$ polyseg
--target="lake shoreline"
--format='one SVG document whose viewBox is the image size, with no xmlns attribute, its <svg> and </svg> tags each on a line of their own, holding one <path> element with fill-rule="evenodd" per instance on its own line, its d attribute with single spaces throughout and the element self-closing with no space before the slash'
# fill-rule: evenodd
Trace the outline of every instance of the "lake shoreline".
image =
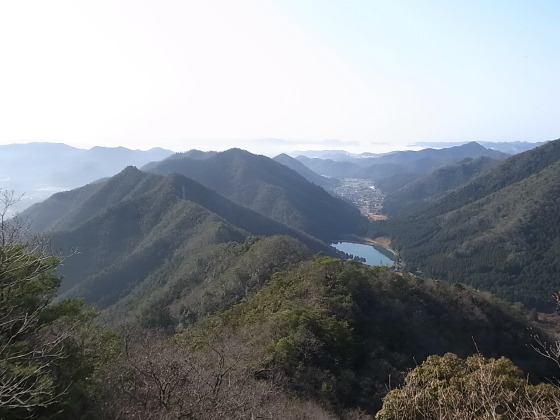
<svg viewBox="0 0 560 420">
<path fill-rule="evenodd" d="M 367 245 L 378 246 L 392 253 L 396 259 L 398 257 L 398 253 L 390 247 L 391 242 L 389 238 L 383 237 L 373 239 L 365 237 L 361 237 L 356 235 L 347 235 L 346 238 L 338 240 L 332 242 L 351 242 L 359 244 Z"/>
</svg>

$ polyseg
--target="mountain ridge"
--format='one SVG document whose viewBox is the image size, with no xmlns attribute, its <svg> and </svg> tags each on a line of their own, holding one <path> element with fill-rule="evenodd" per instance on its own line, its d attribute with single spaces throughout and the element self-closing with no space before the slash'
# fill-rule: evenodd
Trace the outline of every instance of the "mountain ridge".
<svg viewBox="0 0 560 420">
<path fill-rule="evenodd" d="M 179 173 L 195 180 L 240 204 L 248 207 L 266 216 L 324 240 L 334 239 L 341 234 L 363 230 L 365 221 L 358 209 L 341 199 L 334 197 L 322 188 L 307 181 L 302 175 L 280 163 L 264 156 L 256 155 L 240 149 L 231 149 L 224 152 L 220 152 L 203 160 L 180 156 L 164 160 L 154 167 L 150 167 L 151 172 L 160 174 Z"/>
<path fill-rule="evenodd" d="M 360 158 L 353 158 L 342 161 L 337 161 L 330 159 L 309 158 L 304 156 L 297 156 L 298 160 L 320 175 L 344 178 L 367 178 L 375 181 L 404 173 L 426 174 L 444 166 L 455 164 L 466 158 L 476 158 L 484 156 L 499 160 L 506 159 L 509 155 L 498 151 L 488 149 L 475 142 L 471 142 L 466 144 L 442 149 L 425 149 L 417 151 L 396 151 L 372 157 Z"/>
<path fill-rule="evenodd" d="M 164 176 L 143 172 L 134 167 L 128 167 L 114 177 L 67 192 L 55 194 L 43 203 L 34 205 L 20 215 L 24 218 L 30 218 L 33 231 L 48 232 L 53 249 L 77 248 L 79 253 L 66 260 L 60 271 L 65 277 L 61 286 L 61 297 L 78 296 L 103 307 L 116 304 L 153 273 L 177 261 L 179 248 L 190 254 L 209 252 L 219 244 L 231 242 L 242 243 L 252 236 L 288 235 L 303 246 L 314 251 L 333 255 L 337 252 L 317 239 L 233 202 L 225 197 L 193 180 L 178 174 Z"/>
</svg>

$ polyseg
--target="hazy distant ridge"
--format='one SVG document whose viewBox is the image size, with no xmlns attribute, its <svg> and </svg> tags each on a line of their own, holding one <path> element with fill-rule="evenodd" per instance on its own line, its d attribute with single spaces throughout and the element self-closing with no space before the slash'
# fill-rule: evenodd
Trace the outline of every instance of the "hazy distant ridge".
<svg viewBox="0 0 560 420">
<path fill-rule="evenodd" d="M 73 147 L 59 143 L 30 143 L 22 144 L 0 145 L 0 187 L 9 190 L 14 190 L 20 194 L 25 194 L 24 199 L 19 205 L 20 210 L 36 202 L 44 200 L 54 192 L 79 187 L 102 178 L 114 175 L 130 165 L 141 166 L 149 162 L 163 159 L 174 152 L 160 148 L 153 148 L 147 151 L 133 150 L 122 147 L 94 147 L 88 150 Z"/>
<path fill-rule="evenodd" d="M 488 149 L 475 142 L 471 142 L 466 144 L 442 149 L 427 149 L 416 151 L 398 151 L 372 157 L 353 158 L 347 157 L 341 160 L 310 158 L 302 155 L 296 158 L 309 168 L 319 174 L 325 176 L 349 178 L 363 178 L 378 180 L 395 175 L 410 174 L 426 174 L 444 166 L 457 163 L 466 158 L 472 158 L 487 157 L 501 161 L 510 155 L 494 150 Z"/>
</svg>

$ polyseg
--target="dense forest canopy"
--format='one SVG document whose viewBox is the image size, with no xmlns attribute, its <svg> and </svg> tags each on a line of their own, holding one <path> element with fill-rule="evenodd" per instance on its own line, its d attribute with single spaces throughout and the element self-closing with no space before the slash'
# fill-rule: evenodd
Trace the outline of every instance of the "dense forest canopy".
<svg viewBox="0 0 560 420">
<path fill-rule="evenodd" d="M 530 307 L 546 310 L 552 309 L 551 294 L 560 289 L 559 277 L 560 257 L 560 189 L 560 139 L 534 149 L 514 156 L 482 172 L 471 180 L 444 194 L 430 200 L 418 201 L 407 209 L 402 203 L 389 203 L 389 209 L 403 215 L 390 220 L 371 223 L 369 236 L 390 236 L 395 246 L 411 271 L 420 271 L 429 276 L 466 283 L 478 288 L 491 291 L 509 300 L 522 302 Z M 414 193 L 421 193 L 421 188 Z"/>
</svg>

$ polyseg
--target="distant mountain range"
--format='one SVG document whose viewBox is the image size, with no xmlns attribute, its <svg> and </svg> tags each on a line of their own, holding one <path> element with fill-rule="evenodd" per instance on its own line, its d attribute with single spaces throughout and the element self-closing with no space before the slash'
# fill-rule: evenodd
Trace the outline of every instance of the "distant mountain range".
<svg viewBox="0 0 560 420">
<path fill-rule="evenodd" d="M 486 148 L 475 142 L 471 142 L 464 145 L 441 149 L 426 149 L 418 151 L 399 151 L 385 154 L 374 157 L 360 158 L 349 158 L 341 160 L 310 158 L 298 155 L 297 159 L 315 172 L 324 176 L 344 178 L 365 178 L 377 181 L 394 175 L 411 174 L 423 175 L 445 166 L 456 163 L 466 158 L 488 157 L 499 161 L 510 156 L 498 151 Z"/>
<path fill-rule="evenodd" d="M 129 165 L 140 166 L 152 161 L 158 161 L 172 154 L 172 151 L 159 148 L 154 148 L 147 151 L 133 150 L 122 147 L 111 148 L 105 147 L 94 147 L 88 150 L 76 148 L 61 143 L 29 143 L 23 144 L 0 145 L 0 188 L 14 190 L 19 194 L 26 194 L 16 209 L 21 210 L 36 202 L 42 201 L 57 191 L 72 189 L 102 178 L 114 175 Z"/>
<path fill-rule="evenodd" d="M 23 199 L 13 208 L 20 211 L 32 204 L 44 200 L 55 192 L 72 189 L 117 173 L 129 165 L 151 170 L 161 160 L 173 155 L 172 151 L 156 148 L 147 151 L 133 150 L 122 147 L 111 148 L 105 147 L 95 147 L 89 150 L 81 149 L 58 143 L 30 143 L 22 144 L 0 145 L 0 189 L 15 190 L 17 194 L 24 194 Z M 366 153 L 354 154 L 341 150 L 333 150 L 298 152 L 301 156 L 297 159 L 313 172 L 307 171 L 286 154 L 278 155 L 275 160 L 293 169 L 311 182 L 327 189 L 333 189 L 337 184 L 336 177 L 363 177 L 378 181 L 394 175 L 411 174 L 422 175 L 443 166 L 457 162 L 462 158 L 469 157 L 474 158 L 482 154 L 495 159 L 504 158 L 495 151 L 502 150 L 513 154 L 531 147 L 536 143 L 515 142 L 511 143 L 483 143 L 493 151 L 474 150 L 472 142 L 469 153 L 459 153 L 456 157 L 451 150 L 463 151 L 469 147 L 458 147 L 457 143 L 435 144 L 453 146 L 439 152 L 432 149 L 415 152 L 395 152 L 380 154 Z M 213 157 L 218 152 L 205 152 L 193 150 L 185 153 L 177 154 L 173 159 L 187 158 L 197 160 Z"/>
<path fill-rule="evenodd" d="M 467 182 L 441 195 L 432 196 L 426 188 L 428 179 L 417 181 L 394 192 L 389 197 L 404 200 L 419 199 L 404 212 L 402 204 L 397 213 L 403 215 L 387 221 L 371 224 L 371 236 L 392 236 L 394 246 L 405 260 L 407 268 L 413 271 L 418 270 L 433 277 L 466 283 L 478 288 L 487 290 L 513 301 L 518 301 L 540 309 L 550 309 L 552 305 L 550 298 L 552 293 L 560 290 L 559 268 L 560 262 L 560 139 L 511 157 L 497 164 L 485 165 L 483 161 L 474 161 L 463 164 L 464 172 L 468 168 L 474 174 L 479 173 Z M 432 174 L 432 183 L 438 184 L 446 178 L 463 177 L 456 166 Z"/>
<path fill-rule="evenodd" d="M 508 142 L 494 142 L 478 141 L 477 143 L 487 148 L 499 151 L 511 155 L 523 152 L 545 144 L 547 142 L 528 142 L 524 141 Z M 447 148 L 461 145 L 468 142 L 419 142 L 412 145 L 413 146 L 431 148 L 429 147 L 442 148 Z"/>
<path fill-rule="evenodd" d="M 466 141 L 464 142 L 419 142 L 409 145 L 413 148 L 432 148 L 439 149 L 456 147 L 470 143 L 476 143 L 490 149 L 511 155 L 523 152 L 542 145 L 547 142 L 532 142 L 522 141 L 508 142 Z M 288 154 L 293 157 L 302 156 L 310 158 L 330 159 L 337 161 L 343 161 L 355 159 L 360 159 L 383 156 L 389 154 L 393 154 L 396 152 L 374 153 L 369 152 L 359 153 L 353 153 L 342 150 L 309 150 L 305 151 L 294 151 Z"/>
</svg>

